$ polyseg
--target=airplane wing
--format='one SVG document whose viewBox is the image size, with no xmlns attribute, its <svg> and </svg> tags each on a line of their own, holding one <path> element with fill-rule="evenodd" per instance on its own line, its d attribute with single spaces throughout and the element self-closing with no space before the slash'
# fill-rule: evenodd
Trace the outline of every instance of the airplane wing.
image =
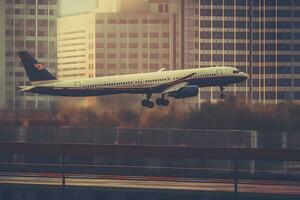
<svg viewBox="0 0 300 200">
<path fill-rule="evenodd" d="M 170 86 L 160 93 L 165 94 L 167 94 L 178 91 L 179 90 L 183 87 L 187 85 L 189 83 L 185 82 L 180 82 L 182 83 L 178 83 Z"/>
<path fill-rule="evenodd" d="M 196 74 L 197 73 L 190 73 L 192 74 L 188 74 L 188 75 L 176 80 L 171 81 L 169 82 L 154 86 L 148 89 L 155 90 L 160 90 L 162 94 L 163 93 L 165 94 L 176 91 L 185 85 L 187 85 L 187 81 L 186 83 L 185 80 L 192 76 Z"/>
</svg>

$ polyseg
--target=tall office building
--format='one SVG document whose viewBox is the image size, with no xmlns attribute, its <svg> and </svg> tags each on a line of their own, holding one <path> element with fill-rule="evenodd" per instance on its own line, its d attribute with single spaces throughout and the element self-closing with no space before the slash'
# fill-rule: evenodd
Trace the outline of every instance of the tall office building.
<svg viewBox="0 0 300 200">
<path fill-rule="evenodd" d="M 56 62 L 56 28 L 57 6 L 57 0 L 0 0 L 0 73 L 0 99 L 1 107 L 16 109 L 50 109 L 52 102 L 51 97 L 32 94 L 17 93 L 17 86 L 28 85 L 29 81 L 22 66 L 17 52 L 20 51 L 26 50 L 33 54 L 39 61 L 45 65 L 50 72 L 55 72 Z"/>
<path fill-rule="evenodd" d="M 249 101 L 267 103 L 277 103 L 278 101 L 291 99 L 300 100 L 300 1 L 296 0 L 181 0 L 184 19 L 184 41 L 183 60 L 185 68 L 204 67 L 216 66 L 221 65 L 234 66 L 249 74 L 250 78 L 245 82 L 225 89 Z M 212 89 L 201 89 L 201 98 L 210 99 L 214 99 L 219 98 L 219 91 L 217 87 Z"/>
<path fill-rule="evenodd" d="M 67 79 L 119 74 L 154 71 L 165 68 L 170 70 L 180 68 L 181 64 L 180 21 L 180 0 L 98 0 L 98 9 L 77 15 L 58 18 L 57 30 L 58 28 L 58 78 Z"/>
</svg>

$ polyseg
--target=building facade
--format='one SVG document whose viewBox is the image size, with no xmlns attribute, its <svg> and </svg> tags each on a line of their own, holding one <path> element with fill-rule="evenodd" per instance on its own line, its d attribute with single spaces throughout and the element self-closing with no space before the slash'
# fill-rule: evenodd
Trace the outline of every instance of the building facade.
<svg viewBox="0 0 300 200">
<path fill-rule="evenodd" d="M 176 69 L 221 66 L 234 66 L 249 74 L 249 79 L 245 82 L 231 86 L 226 88 L 227 93 L 243 98 L 250 102 L 275 103 L 285 100 L 300 100 L 300 90 L 300 3 L 296 0 L 158 0 L 116 0 L 112 1 L 104 0 L 99 0 L 99 8 L 88 13 L 60 18 L 58 25 L 58 40 L 59 50 L 58 54 L 59 78 L 92 77 L 117 74 L 153 71 L 163 68 L 171 70 Z M 219 99 L 219 88 L 201 88 L 199 99 Z M 82 25 L 72 25 L 74 20 Z"/>
<path fill-rule="evenodd" d="M 187 0 L 183 0 L 182 4 L 184 34 L 184 41 L 183 60 L 185 68 L 219 66 L 223 65 L 234 66 L 249 74 L 249 78 L 246 82 L 226 88 L 226 91 L 240 97 L 244 98 L 248 101 L 267 103 L 276 103 L 283 100 L 300 100 L 300 94 L 300 1 L 294 0 Z M 207 99 L 219 99 L 219 88 L 210 88 L 208 89 L 201 89 L 200 98 Z"/>
<path fill-rule="evenodd" d="M 155 71 L 164 68 L 170 70 L 180 68 L 181 64 L 180 21 L 180 1 L 174 0 L 163 1 L 151 0 L 115 0 L 111 1 L 105 0 L 100 0 L 97 10 L 77 15 L 58 18 L 58 36 L 57 40 L 58 46 L 58 77 L 63 79 L 72 78 L 95 77 L 108 75 Z"/>
<path fill-rule="evenodd" d="M 54 73 L 56 65 L 56 28 L 57 6 L 57 0 L 17 0 L 13 1 L 9 0 L 0 0 L 0 32 L 1 36 L 0 43 L 0 73 L 1 79 L 0 88 L 0 99 L 1 107 L 5 107 L 9 109 L 49 109 L 53 103 L 50 97 L 26 93 L 26 94 L 17 92 L 19 86 L 28 85 L 30 84 L 18 55 L 18 51 L 28 50 L 40 62 L 45 64 L 50 72 Z"/>
</svg>

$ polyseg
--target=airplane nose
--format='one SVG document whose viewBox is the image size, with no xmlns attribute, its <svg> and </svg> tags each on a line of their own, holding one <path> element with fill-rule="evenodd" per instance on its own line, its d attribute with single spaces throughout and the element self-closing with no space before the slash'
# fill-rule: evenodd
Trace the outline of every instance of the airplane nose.
<svg viewBox="0 0 300 200">
<path fill-rule="evenodd" d="M 246 73 L 242 72 L 241 71 L 241 75 L 244 79 L 245 81 L 248 77 L 248 75 Z"/>
</svg>

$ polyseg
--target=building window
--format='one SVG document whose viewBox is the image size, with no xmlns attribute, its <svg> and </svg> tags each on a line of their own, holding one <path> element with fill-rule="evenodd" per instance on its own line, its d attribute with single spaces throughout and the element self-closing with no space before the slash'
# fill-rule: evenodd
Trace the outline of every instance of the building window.
<svg viewBox="0 0 300 200">
<path fill-rule="evenodd" d="M 116 58 L 116 54 L 110 53 L 108 55 L 107 53 L 107 58 L 111 59 L 115 59 Z"/>
<path fill-rule="evenodd" d="M 107 48 L 116 48 L 116 43 L 108 43 L 107 46 Z"/>
<path fill-rule="evenodd" d="M 300 92 L 294 92 L 294 99 L 300 99 Z"/>
<path fill-rule="evenodd" d="M 300 79 L 294 79 L 294 86 L 298 86 L 299 88 L 300 84 Z"/>
<path fill-rule="evenodd" d="M 163 10 L 163 4 L 159 4 L 158 7 L 159 5 L 159 12 L 161 12 L 162 14 Z"/>
<path fill-rule="evenodd" d="M 116 68 L 116 64 L 114 63 L 108 63 L 107 66 L 109 68 Z"/>
<path fill-rule="evenodd" d="M 291 86 L 291 79 L 278 79 L 278 86 L 287 87 L 287 86 Z"/>
<path fill-rule="evenodd" d="M 162 35 L 162 37 L 167 38 L 169 37 L 169 33 L 167 32 L 163 32 Z"/>
<path fill-rule="evenodd" d="M 47 27 L 48 25 L 48 21 L 46 20 L 38 20 L 38 26 L 41 27 Z"/>
<path fill-rule="evenodd" d="M 136 53 L 130 53 L 129 56 L 129 58 L 134 59 L 138 58 L 138 54 Z"/>
<path fill-rule="evenodd" d="M 126 59 L 127 58 L 127 54 L 125 53 L 121 53 L 120 56 L 121 59 Z"/>
<path fill-rule="evenodd" d="M 116 37 L 116 33 L 107 33 L 107 37 L 110 38 L 115 38 Z"/>
<path fill-rule="evenodd" d="M 150 35 L 151 38 L 158 38 L 159 36 L 160 35 L 156 32 L 151 32 Z"/>
<path fill-rule="evenodd" d="M 150 55 L 150 59 L 158 59 L 159 58 L 159 54 L 153 54 L 155 53 L 151 54 Z"/>
<path fill-rule="evenodd" d="M 96 33 L 96 37 L 103 38 L 104 37 L 104 33 Z"/>
<path fill-rule="evenodd" d="M 130 19 L 129 22 L 129 24 L 138 24 L 138 20 L 136 19 Z"/>
<path fill-rule="evenodd" d="M 280 66 L 279 68 L 278 66 L 278 74 L 291 74 L 292 72 L 291 67 L 284 66 Z"/>
<path fill-rule="evenodd" d="M 39 5 L 44 4 L 44 5 L 48 4 L 48 0 L 38 0 L 38 3 Z"/>
<path fill-rule="evenodd" d="M 169 59 L 169 54 L 163 54 L 163 58 L 165 59 Z"/>
<path fill-rule="evenodd" d="M 104 44 L 102 43 L 96 43 L 96 48 L 103 48 L 104 46 Z"/>
<path fill-rule="evenodd" d="M 27 48 L 31 48 L 35 47 L 35 41 L 26 41 L 26 46 Z"/>
<path fill-rule="evenodd" d="M 96 55 L 96 59 L 99 58 L 104 58 L 104 54 L 102 53 L 97 53 Z"/>
<path fill-rule="evenodd" d="M 125 19 L 120 19 L 119 22 L 119 24 L 127 24 L 127 20 Z"/>
<path fill-rule="evenodd" d="M 119 34 L 120 38 L 126 38 L 127 37 L 127 33 L 123 33 L 125 32 Z"/>
<path fill-rule="evenodd" d="M 129 46 L 129 48 L 138 48 L 138 43 L 130 43 Z"/>
<path fill-rule="evenodd" d="M 47 10 L 43 9 L 39 9 L 38 11 L 38 15 L 46 15 L 47 14 Z"/>
<path fill-rule="evenodd" d="M 96 20 L 96 24 L 104 24 L 104 20 Z"/>
<path fill-rule="evenodd" d="M 108 22 L 108 24 L 116 24 L 116 20 L 114 19 L 109 19 Z"/>
<path fill-rule="evenodd" d="M 15 9 L 15 14 L 24 14 L 24 10 L 22 9 Z"/>
<path fill-rule="evenodd" d="M 120 48 L 127 48 L 127 43 L 120 43 Z"/>
<path fill-rule="evenodd" d="M 275 86 L 276 84 L 276 83 L 275 79 L 266 79 L 266 84 L 265 82 L 266 86 Z"/>
<path fill-rule="evenodd" d="M 29 19 L 27 20 L 26 21 L 26 26 L 30 27 L 35 26 L 35 20 Z"/>
<path fill-rule="evenodd" d="M 137 38 L 138 37 L 138 33 L 129 33 L 129 38 Z"/>
<path fill-rule="evenodd" d="M 159 44 L 157 43 L 150 43 L 150 48 L 159 48 Z"/>
<path fill-rule="evenodd" d="M 129 68 L 136 69 L 138 68 L 138 64 L 136 63 L 130 63 L 129 66 Z"/>
</svg>

